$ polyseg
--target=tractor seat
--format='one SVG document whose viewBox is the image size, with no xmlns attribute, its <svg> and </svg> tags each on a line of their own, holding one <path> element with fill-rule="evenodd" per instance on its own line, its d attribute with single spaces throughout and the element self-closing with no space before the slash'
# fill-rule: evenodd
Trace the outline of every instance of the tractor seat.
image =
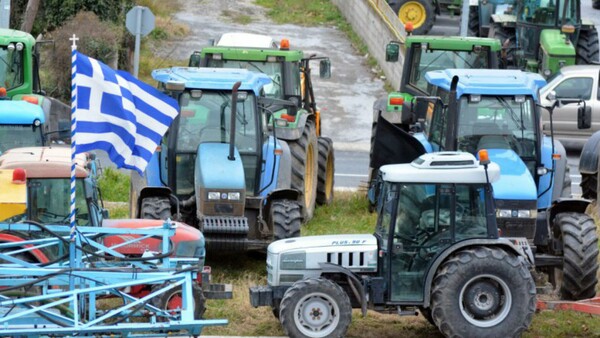
<svg viewBox="0 0 600 338">
<path fill-rule="evenodd" d="M 486 135 L 482 136 L 478 143 L 477 150 L 486 149 L 512 149 L 510 145 L 507 141 L 506 138 L 500 135 Z"/>
<path fill-rule="evenodd" d="M 473 130 L 472 134 L 475 135 L 487 135 L 502 134 L 500 127 L 496 124 L 492 122 L 478 122 L 473 125 Z"/>
</svg>

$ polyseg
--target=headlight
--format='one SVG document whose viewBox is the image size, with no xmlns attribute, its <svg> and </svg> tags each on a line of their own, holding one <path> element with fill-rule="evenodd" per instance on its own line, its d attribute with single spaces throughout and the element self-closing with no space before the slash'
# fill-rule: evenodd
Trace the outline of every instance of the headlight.
<svg viewBox="0 0 600 338">
<path fill-rule="evenodd" d="M 531 211 L 529 210 L 518 210 L 518 216 L 516 217 L 523 218 L 529 218 L 531 215 Z"/>
<path fill-rule="evenodd" d="M 537 216 L 537 210 L 521 209 L 509 210 L 511 209 L 498 209 L 496 215 L 499 218 L 536 218 Z"/>
<path fill-rule="evenodd" d="M 208 199 L 211 200 L 219 200 L 220 198 L 220 192 L 208 192 Z"/>
<path fill-rule="evenodd" d="M 231 200 L 240 200 L 240 192 L 229 192 L 228 195 L 228 199 Z"/>
<path fill-rule="evenodd" d="M 509 218 L 513 215 L 512 214 L 511 210 L 505 209 L 498 209 L 497 212 L 497 217 L 500 218 Z"/>
</svg>

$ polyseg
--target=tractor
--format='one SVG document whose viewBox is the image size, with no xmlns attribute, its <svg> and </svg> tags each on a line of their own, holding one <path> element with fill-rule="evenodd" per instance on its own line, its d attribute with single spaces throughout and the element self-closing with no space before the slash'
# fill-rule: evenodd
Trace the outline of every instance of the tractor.
<svg viewBox="0 0 600 338">
<path fill-rule="evenodd" d="M 291 145 L 279 138 L 277 125 L 286 125 L 289 121 L 285 115 L 274 116 L 275 112 L 287 106 L 293 113 L 296 103 L 265 96 L 265 87 L 271 83 L 269 76 L 242 69 L 228 69 L 185 67 L 153 70 L 152 77 L 159 82 L 159 87 L 177 98 L 181 112 L 174 121 L 146 169 L 144 176 L 132 172 L 131 189 L 131 217 L 159 219 L 173 218 L 197 227 L 205 234 L 208 250 L 261 251 L 273 240 L 299 236 L 302 222 L 301 205 L 301 192 L 292 186 L 292 170 L 295 164 Z"/>
<path fill-rule="evenodd" d="M 478 150 L 484 148 L 488 150 L 490 159 L 501 167 L 501 178 L 493 184 L 498 228 L 505 237 L 526 237 L 534 251 L 536 270 L 548 274 L 548 281 L 558 289 L 562 298 L 568 300 L 579 300 L 594 297 L 597 282 L 598 260 L 598 240 L 595 221 L 585 213 L 590 201 L 571 198 L 571 182 L 565 149 L 560 142 L 542 133 L 538 91 L 547 83 L 541 75 L 514 70 L 465 70 L 450 69 L 428 72 L 425 77 L 432 88 L 433 97 L 417 97 L 413 108 L 422 131 L 411 135 L 398 128 L 393 131 L 396 154 L 379 154 L 380 158 L 399 163 L 409 162 L 425 152 L 458 150 L 476 154 Z M 374 184 L 371 189 L 371 196 L 378 204 L 383 197 Z M 578 118 L 589 122 L 590 110 L 582 107 Z M 552 111 L 556 105 L 566 103 L 557 100 L 552 107 L 544 107 Z M 376 169 L 379 163 L 372 163 Z"/>
<path fill-rule="evenodd" d="M 430 90 L 425 79 L 425 72 L 432 70 L 455 68 L 484 68 L 493 69 L 498 68 L 498 57 L 501 47 L 498 40 L 485 38 L 445 36 L 408 35 L 404 43 L 405 49 L 402 77 L 398 91 L 389 93 L 387 97 L 380 98 L 374 102 L 371 141 L 371 154 L 374 154 L 373 142 L 379 117 L 408 132 L 410 131 L 410 122 L 413 118 L 410 109 L 410 104 L 414 96 L 427 96 Z M 386 48 L 386 61 L 397 62 L 399 58 L 400 44 L 396 42 L 390 42 Z M 369 183 L 377 178 L 377 172 L 370 169 Z"/>
<path fill-rule="evenodd" d="M 45 136 L 43 130 L 43 126 L 46 120 L 44 113 L 39 106 L 23 101 L 0 100 L 0 154 L 11 148 L 38 146 L 44 145 Z"/>
<path fill-rule="evenodd" d="M 492 15 L 512 14 L 515 6 L 515 0 L 487 0 L 483 1 L 475 0 L 470 0 L 469 8 L 468 27 L 468 35 L 473 36 L 488 37 L 489 33 Z"/>
<path fill-rule="evenodd" d="M 598 61 L 599 55 L 599 46 L 598 33 L 592 21 L 581 19 L 580 0 L 524 0 L 517 2 L 514 14 L 496 14 L 492 15 L 488 36 L 499 39 L 503 43 L 505 66 L 509 68 L 517 68 L 533 72 L 538 72 L 547 78 L 554 74 L 563 66 L 578 64 L 590 64 Z"/>
<path fill-rule="evenodd" d="M 36 146 L 53 143 L 62 143 L 68 140 L 70 136 L 58 132 L 70 129 L 70 107 L 55 99 L 48 97 L 40 87 L 39 64 L 39 55 L 35 39 L 29 33 L 10 29 L 0 29 L 0 79 L 0 98 L 4 113 L 0 117 L 0 124 L 4 129 L 6 125 L 14 125 L 17 118 L 15 113 L 8 116 L 8 111 L 26 115 L 23 119 L 28 119 L 33 108 L 28 108 L 20 104 L 21 100 L 39 106 L 44 115 L 44 119 L 37 119 L 43 124 L 35 126 L 29 121 L 20 124 L 22 128 L 29 124 L 34 131 L 37 127 L 44 137 L 42 144 L 40 144 L 36 137 L 31 138 L 29 133 L 16 134 L 14 129 L 11 133 L 12 143 L 19 143 L 23 146 Z M 20 101 L 13 105 L 12 101 Z M 22 141 L 16 140 L 24 137 Z"/>
<path fill-rule="evenodd" d="M 313 217 L 315 204 L 324 205 L 332 204 L 334 193 L 334 153 L 332 140 L 322 135 L 322 119 L 316 103 L 311 76 L 310 64 L 312 60 L 320 60 L 319 72 L 320 78 L 328 78 L 332 75 L 329 58 L 312 55 L 306 58 L 302 51 L 290 49 L 290 41 L 284 38 L 279 46 L 268 36 L 244 33 L 226 33 L 221 36 L 214 46 L 205 47 L 199 52 L 195 52 L 191 55 L 189 65 L 218 68 L 240 68 L 267 74 L 273 82 L 265 87 L 265 93 L 267 97 L 292 101 L 296 107 L 285 107 L 279 111 L 275 111 L 273 115 L 279 122 L 275 124 L 277 138 L 288 143 L 292 156 L 292 187 L 303 193 L 302 211 L 305 222 Z"/>
<path fill-rule="evenodd" d="M 487 160 L 484 152 L 478 161 L 472 154 L 457 152 L 441 152 L 422 155 L 411 163 L 381 166 L 382 188 L 382 203 L 378 205 L 378 218 L 374 234 L 312 236 L 274 242 L 269 246 L 267 256 L 267 286 L 250 287 L 250 301 L 253 306 L 271 306 L 289 337 L 344 337 L 351 321 L 352 308 L 360 308 L 364 317 L 368 309 L 388 313 L 395 312 L 401 315 L 416 315 L 418 310 L 447 337 L 516 337 L 530 326 L 535 308 L 536 287 L 530 271 L 533 255 L 526 239 L 500 237 L 496 221 L 492 185 L 500 176 L 500 166 Z"/>
<path fill-rule="evenodd" d="M 8 226 L 0 232 L 0 243 L 11 243 L 57 236 L 57 231 L 49 231 L 50 227 L 61 226 L 68 235 L 70 219 L 69 201 L 70 197 L 71 151 L 69 147 L 28 147 L 12 149 L 0 156 L 0 183 L 2 187 L 0 210 L 1 222 Z M 75 214 L 77 226 L 101 228 L 129 229 L 162 228 L 164 221 L 131 219 L 108 219 L 108 211 L 104 209 L 94 172 L 94 155 L 85 153 L 76 155 L 75 159 L 76 195 Z M 174 221 L 175 234 L 170 238 L 172 264 L 194 264 L 203 267 L 206 253 L 203 233 L 188 225 Z M 128 244 L 128 240 L 140 236 L 131 234 L 92 236 L 92 240 L 98 241 L 106 246 L 115 247 L 115 251 L 126 256 L 121 260 L 138 260 L 160 256 L 163 245 L 160 238 L 150 237 Z M 193 287 L 195 302 L 195 318 L 200 319 L 205 309 L 205 299 L 232 298 L 231 286 L 209 283 L 210 267 L 205 267 L 203 273 L 198 275 L 197 283 Z M 17 254 L 18 258 L 30 263 L 47 265 L 68 260 L 68 245 L 51 246 L 48 245 Z M 175 289 L 153 299 L 152 304 L 159 308 L 173 310 L 181 306 L 181 289 Z M 137 297 L 148 294 L 157 286 L 140 285 L 127 292 Z M 31 231 L 25 232 L 11 229 L 10 224 L 29 224 Z M 90 247 L 85 254 L 93 256 L 94 252 Z M 4 254 L 12 249 L 2 249 Z"/>
</svg>

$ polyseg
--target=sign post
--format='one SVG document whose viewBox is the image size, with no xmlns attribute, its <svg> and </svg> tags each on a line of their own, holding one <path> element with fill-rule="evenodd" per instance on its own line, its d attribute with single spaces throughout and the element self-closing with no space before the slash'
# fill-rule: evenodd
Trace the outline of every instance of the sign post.
<svg viewBox="0 0 600 338">
<path fill-rule="evenodd" d="M 135 6 L 126 14 L 126 27 L 131 34 L 135 35 L 134 65 L 134 77 L 138 78 L 139 66 L 140 42 L 141 37 L 148 35 L 155 27 L 155 17 L 149 8 L 142 6 Z"/>
</svg>

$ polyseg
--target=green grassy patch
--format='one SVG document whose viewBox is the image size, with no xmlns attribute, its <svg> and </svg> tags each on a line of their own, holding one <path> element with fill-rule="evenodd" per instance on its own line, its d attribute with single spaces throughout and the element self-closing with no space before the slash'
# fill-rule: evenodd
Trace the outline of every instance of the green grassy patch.
<svg viewBox="0 0 600 338">
<path fill-rule="evenodd" d="M 114 202 L 128 202 L 129 196 L 130 179 L 129 176 L 113 168 L 109 167 L 103 169 L 98 179 L 99 187 L 101 191 L 103 200 Z"/>
</svg>

